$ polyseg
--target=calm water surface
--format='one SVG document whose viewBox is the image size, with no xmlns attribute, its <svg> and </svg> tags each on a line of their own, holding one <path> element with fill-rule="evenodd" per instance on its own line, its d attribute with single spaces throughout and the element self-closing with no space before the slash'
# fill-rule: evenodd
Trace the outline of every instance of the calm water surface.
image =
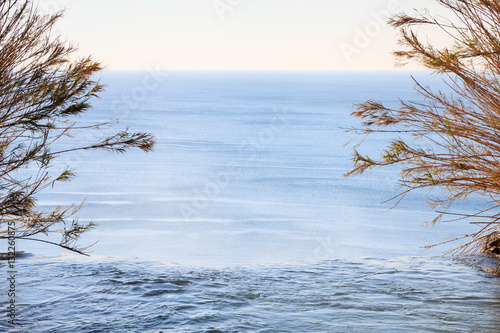
<svg viewBox="0 0 500 333">
<path fill-rule="evenodd" d="M 421 248 L 473 230 L 472 226 L 446 223 L 432 230 L 421 226 L 435 216 L 425 206 L 426 193 L 414 194 L 390 211 L 391 204 L 382 202 L 397 194 L 397 170 L 376 170 L 360 177 L 345 180 L 342 176 L 350 167 L 348 141 L 360 139 L 342 130 L 358 123 L 349 117 L 352 104 L 371 98 L 395 106 L 399 98 L 417 100 L 409 72 L 284 72 L 262 73 L 212 72 L 106 72 L 101 80 L 109 86 L 91 113 L 78 120 L 83 124 L 120 118 L 123 127 L 156 133 L 158 144 L 154 153 L 146 155 L 138 152 L 121 155 L 97 152 L 79 152 L 56 161 L 55 171 L 69 165 L 77 171 L 77 180 L 59 185 L 40 196 L 40 204 L 46 208 L 86 200 L 86 206 L 78 213 L 81 221 L 95 220 L 99 228 L 82 238 L 82 245 L 94 244 L 90 259 L 38 244 L 19 242 L 20 248 L 31 254 L 18 261 L 17 327 L 0 320 L 0 330 L 10 332 L 369 332 L 412 331 L 419 332 L 496 331 L 500 323 L 500 280 L 474 268 L 485 264 L 479 256 L 460 260 L 438 257 L 446 247 L 425 251 Z M 374 137 L 365 141 L 362 152 L 380 151 L 389 137 Z M 74 137 L 81 142 L 96 140 L 109 130 L 98 133 L 84 133 Z M 473 200 L 460 206 L 464 212 L 481 206 L 481 202 Z M 416 73 L 426 82 L 443 86 L 435 79 Z M 3 279 L 0 288 L 6 292 L 8 284 Z M 0 263 L 0 269 L 7 273 L 6 263 Z"/>
</svg>

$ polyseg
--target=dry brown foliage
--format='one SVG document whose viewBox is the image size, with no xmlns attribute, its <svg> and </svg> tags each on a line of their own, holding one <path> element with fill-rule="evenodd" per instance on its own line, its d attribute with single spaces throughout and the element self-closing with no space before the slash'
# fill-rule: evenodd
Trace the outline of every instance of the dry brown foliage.
<svg viewBox="0 0 500 333">
<path fill-rule="evenodd" d="M 500 0 L 436 0 L 450 12 L 450 18 L 434 17 L 429 13 L 402 14 L 391 19 L 390 24 L 400 31 L 400 43 L 402 50 L 394 53 L 402 63 L 409 61 L 419 62 L 438 75 L 442 75 L 452 92 L 447 94 L 433 90 L 416 82 L 416 89 L 423 98 L 421 102 L 401 101 L 400 108 L 388 108 L 380 103 L 371 100 L 356 106 L 352 115 L 363 120 L 361 128 L 354 130 L 366 134 L 385 132 L 399 132 L 403 136 L 412 137 L 408 140 L 394 139 L 379 159 L 363 156 L 354 150 L 354 169 L 346 175 L 360 174 L 371 168 L 396 164 L 401 166 L 401 183 L 404 187 L 401 197 L 413 190 L 429 188 L 440 188 L 444 194 L 444 198 L 430 202 L 440 215 L 429 224 L 437 224 L 445 215 L 454 219 L 467 219 L 478 226 L 478 231 L 453 240 L 465 240 L 465 243 L 451 249 L 450 253 L 464 254 L 484 251 L 494 245 L 500 234 L 500 60 Z M 448 210 L 450 205 L 458 199 L 465 199 L 474 194 L 479 194 L 485 198 L 485 207 L 482 211 L 469 214 L 454 214 Z M 417 30 L 423 27 L 437 30 L 448 37 L 450 43 L 445 47 L 437 47 L 428 41 L 429 36 L 420 37 Z"/>
</svg>

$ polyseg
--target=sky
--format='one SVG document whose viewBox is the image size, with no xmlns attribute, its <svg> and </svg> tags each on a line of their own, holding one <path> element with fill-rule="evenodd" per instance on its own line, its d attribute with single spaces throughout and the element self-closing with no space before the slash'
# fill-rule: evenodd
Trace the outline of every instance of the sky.
<svg viewBox="0 0 500 333">
<path fill-rule="evenodd" d="M 110 69 L 125 70 L 155 69 L 160 70 L 388 70 L 395 69 L 392 52 L 397 49 L 397 33 L 385 23 L 390 15 L 404 11 L 411 13 L 415 4 L 421 7 L 436 8 L 435 1 L 429 0 L 414 1 L 406 0 L 190 0 L 38 0 L 39 8 L 42 12 L 51 12 L 65 7 L 65 15 L 57 24 L 58 31 L 65 38 L 78 44 L 80 56 L 90 55 Z M 417 65 L 409 65 L 402 69 L 418 69 Z"/>
</svg>

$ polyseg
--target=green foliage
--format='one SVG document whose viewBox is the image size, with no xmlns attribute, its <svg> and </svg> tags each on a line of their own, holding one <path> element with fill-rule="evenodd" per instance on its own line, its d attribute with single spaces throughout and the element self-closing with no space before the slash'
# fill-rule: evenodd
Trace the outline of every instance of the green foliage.
<svg viewBox="0 0 500 333">
<path fill-rule="evenodd" d="M 72 118 L 91 109 L 91 101 L 103 90 L 103 86 L 93 79 L 103 67 L 89 57 L 75 61 L 70 58 L 75 49 L 72 45 L 61 41 L 60 37 L 54 34 L 53 26 L 63 13 L 40 15 L 28 0 L 0 1 L 0 238 L 9 238 L 8 226 L 15 225 L 15 238 L 49 243 L 83 254 L 84 249 L 78 247 L 77 242 L 81 235 L 94 227 L 94 223 L 80 224 L 76 218 L 70 223 L 66 220 L 76 213 L 81 206 L 59 207 L 51 211 L 38 211 L 36 196 L 42 190 L 57 183 L 71 180 L 74 175 L 68 168 L 55 177 L 49 171 L 52 162 L 59 156 L 75 150 L 102 149 L 124 153 L 131 148 L 138 148 L 150 152 L 154 145 L 154 137 L 147 133 L 131 133 L 123 131 L 86 146 L 76 144 L 67 150 L 53 150 L 54 143 L 71 137 L 71 132 L 96 130 L 103 124 L 87 127 L 78 127 Z M 47 235 L 58 232 L 61 236 L 60 243 L 41 239 L 36 235 Z M 35 169 L 35 173 L 28 177 L 20 177 L 20 170 Z"/>
</svg>

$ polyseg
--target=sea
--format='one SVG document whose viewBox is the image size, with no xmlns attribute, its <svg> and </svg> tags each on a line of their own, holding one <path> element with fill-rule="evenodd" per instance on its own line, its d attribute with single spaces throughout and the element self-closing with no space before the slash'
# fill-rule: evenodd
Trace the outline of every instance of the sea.
<svg viewBox="0 0 500 333">
<path fill-rule="evenodd" d="M 72 120 L 80 127 L 114 121 L 98 130 L 75 131 L 72 137 L 63 138 L 56 144 L 67 148 L 92 142 L 122 130 L 154 133 L 157 143 L 152 153 L 131 150 L 125 154 L 103 151 L 78 151 L 57 157 L 50 171 L 56 173 L 68 167 L 76 172 L 75 180 L 49 187 L 38 196 L 40 209 L 84 203 L 77 215 L 80 222 L 94 221 L 98 226 L 79 240 L 91 256 L 83 256 L 45 243 L 17 241 L 17 250 L 25 251 L 12 268 L 0 261 L 1 280 L 0 285 L 0 332 L 431 332 L 497 332 L 500 327 L 500 278 L 480 269 L 495 262 L 478 254 L 461 257 L 443 255 L 444 251 L 460 243 L 426 248 L 477 229 L 463 221 L 441 224 L 432 228 L 422 226 L 437 215 L 427 204 L 427 200 L 440 192 L 412 192 L 399 203 L 389 200 L 401 192 L 398 167 L 374 169 L 356 177 L 343 177 L 352 167 L 353 148 L 376 157 L 397 134 L 361 135 L 350 130 L 360 126 L 360 120 L 350 116 L 354 104 L 371 99 L 396 108 L 401 100 L 422 101 L 415 89 L 416 81 L 446 93 L 451 91 L 441 78 L 426 72 L 390 71 L 269 71 L 104 71 L 99 79 L 106 87 L 89 112 Z M 480 197 L 456 206 L 458 212 L 471 212 L 486 205 Z M 57 236 L 50 236 L 45 240 L 58 241 Z M 13 301 L 15 320 L 10 318 Z M 8 296 L 13 286 L 16 296 Z"/>
</svg>

